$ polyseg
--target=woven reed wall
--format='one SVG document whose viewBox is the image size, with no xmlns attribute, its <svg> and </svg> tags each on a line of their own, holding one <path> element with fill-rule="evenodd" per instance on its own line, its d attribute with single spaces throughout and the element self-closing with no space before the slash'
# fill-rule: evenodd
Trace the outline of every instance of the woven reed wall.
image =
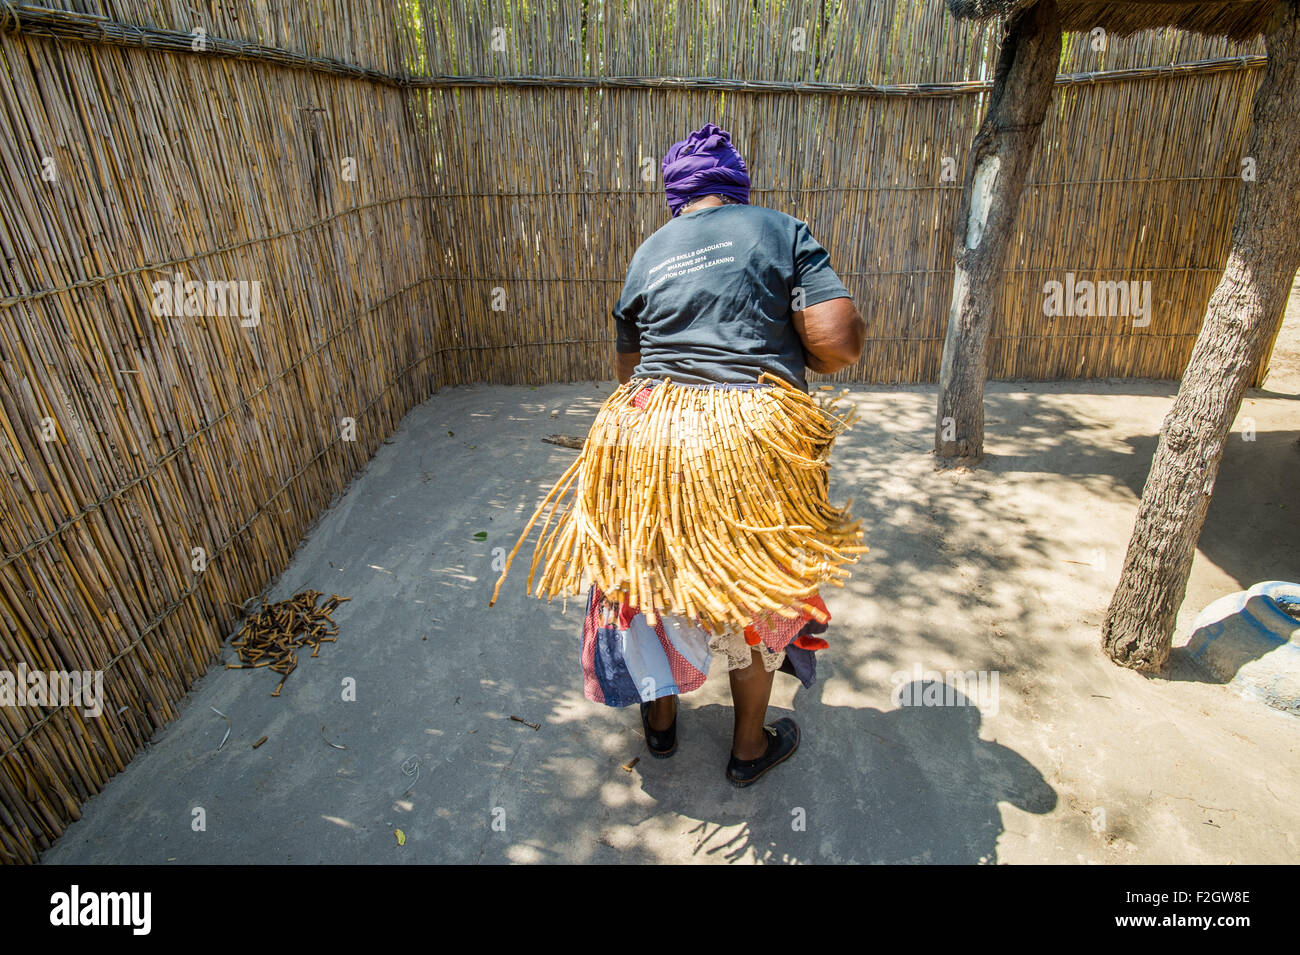
<svg viewBox="0 0 1300 955">
<path fill-rule="evenodd" d="M 634 248 L 667 219 L 658 161 L 670 143 L 710 119 L 730 130 L 751 169 L 753 200 L 807 220 L 862 309 L 870 334 L 862 362 L 825 380 L 884 383 L 937 381 L 952 283 L 952 219 L 959 204 L 966 153 L 984 110 L 984 86 L 997 58 L 996 30 L 954 22 L 937 2 L 765 4 L 759 15 L 745 1 L 678 4 L 676 17 L 652 16 L 648 4 L 595 4 L 584 28 L 573 3 L 540 4 L 531 17 L 448 5 L 424 22 L 428 72 L 459 75 L 714 76 L 805 85 L 796 91 L 522 87 L 420 89 L 420 113 L 461 133 L 440 143 L 438 231 L 448 308 L 440 371 L 448 385 L 476 381 L 531 383 L 612 376 L 612 307 Z M 1226 257 L 1252 100 L 1261 72 L 1254 62 L 1225 69 L 1060 85 L 1026 189 L 1000 313 L 990 336 L 990 375 L 995 378 L 1180 377 Z M 1262 46 L 1163 31 L 1109 39 L 1100 52 L 1084 34 L 1066 37 L 1063 74 L 1132 69 L 1264 52 Z M 1069 272 L 1084 280 L 1151 282 L 1149 325 L 1134 328 L 1132 316 L 1045 318 L 1043 284 Z M 902 85 L 878 94 L 819 92 L 817 83 Z M 959 88 L 927 92 L 905 86 L 954 83 Z M 944 156 L 954 159 L 954 180 L 943 182 Z M 805 30 L 802 53 L 790 43 L 798 26 Z"/>
<path fill-rule="evenodd" d="M 390 433 L 406 409 L 431 394 L 437 285 L 429 279 L 428 161 L 401 88 L 254 63 L 48 39 L 0 33 L 0 165 L 6 182 L 0 200 L 0 442 L 6 477 L 0 481 L 0 670 L 102 670 L 105 711 L 94 719 L 80 707 L 0 707 L 0 855 L 7 862 L 32 860 L 175 711 L 177 702 L 213 660 L 247 600 L 283 569 L 308 528 Z M 155 316 L 152 282 L 188 279 L 260 282 L 258 325 L 244 327 L 244 316 Z M 393 37 L 359 19 L 329 27 L 278 25 L 269 38 L 316 54 L 316 45 L 394 69 Z M 205 570 L 195 571 L 193 548 L 204 549 Z M 343 176 L 346 157 L 355 159 L 355 181 Z M 345 440 L 345 418 L 355 419 L 355 440 Z M 58 180 L 40 176 L 48 158 Z"/>
<path fill-rule="evenodd" d="M 0 449 L 7 479 L 0 481 L 0 670 L 103 670 L 105 715 L 84 719 L 79 708 L 0 707 L 0 860 L 33 861 L 163 722 L 215 655 L 246 602 L 283 568 L 304 533 L 409 408 L 442 384 L 610 378 L 613 334 L 608 313 L 635 245 L 665 220 L 657 160 L 669 142 L 710 118 L 733 130 L 753 167 L 756 200 L 808 219 L 862 305 L 874 335 L 862 364 L 837 379 L 910 382 L 935 378 L 950 287 L 950 227 L 965 150 L 983 107 L 980 81 L 997 54 L 987 29 L 956 25 L 935 2 L 767 4 L 758 16 L 747 1 L 609 4 L 568 0 L 483 7 L 433 3 L 124 2 L 63 4 L 107 20 L 76 19 L 0 1 Z M 1062 87 L 1024 205 L 1025 240 L 1015 250 L 1005 312 L 993 340 L 995 376 L 1179 375 L 1226 250 L 1238 159 L 1258 70 L 1243 68 Z M 1152 277 L 1161 306 L 1148 329 L 1037 318 L 1042 275 L 1067 271 Z M 1171 34 L 1112 41 L 1102 56 L 1071 40 L 1063 70 L 1115 70 L 1260 51 Z M 245 328 L 235 316 L 155 316 L 152 282 L 181 279 L 260 282 L 260 323 Z M 700 76 L 785 84 L 776 92 L 601 80 L 621 76 Z M 894 84 L 884 91 L 828 91 L 817 84 Z M 939 182 L 942 156 L 956 158 L 957 182 Z M 201 26 L 211 41 L 193 54 L 188 33 Z M 807 31 L 802 54 L 788 42 L 795 25 Z"/>
</svg>

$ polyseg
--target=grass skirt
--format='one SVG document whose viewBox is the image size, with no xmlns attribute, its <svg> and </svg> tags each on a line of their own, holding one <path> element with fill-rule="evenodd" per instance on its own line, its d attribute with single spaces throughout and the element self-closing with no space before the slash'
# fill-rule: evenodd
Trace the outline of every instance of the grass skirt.
<svg viewBox="0 0 1300 955">
<path fill-rule="evenodd" d="M 514 558 L 539 518 L 545 515 L 527 582 L 539 598 L 580 594 L 584 575 L 609 599 L 639 607 L 652 627 L 662 613 L 696 620 L 708 633 L 741 630 L 761 617 L 806 615 L 825 623 L 825 606 L 811 601 L 823 583 L 843 586 L 847 568 L 866 548 L 848 506 L 834 507 L 828 500 L 829 455 L 836 437 L 852 424 L 852 416 L 766 373 L 758 383 L 746 385 L 693 385 L 655 379 L 634 379 L 619 387 L 601 406 L 580 454 L 532 516 L 508 558 L 491 600 L 494 604 Z"/>
</svg>

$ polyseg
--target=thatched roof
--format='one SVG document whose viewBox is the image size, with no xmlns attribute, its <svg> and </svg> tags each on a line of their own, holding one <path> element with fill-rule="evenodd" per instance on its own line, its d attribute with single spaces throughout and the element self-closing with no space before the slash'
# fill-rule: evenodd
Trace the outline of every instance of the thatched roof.
<svg viewBox="0 0 1300 955">
<path fill-rule="evenodd" d="M 1247 40 L 1263 32 L 1277 0 L 1221 0 L 1217 2 L 1171 2 L 1167 0 L 1131 0 L 1127 2 L 1107 2 L 1103 0 L 1058 0 L 1063 31 L 1089 32 L 1098 26 L 1115 35 L 1125 35 L 1146 29 L 1169 27 L 1238 40 Z M 998 16 L 1007 16 L 1031 5 L 1037 0 L 946 0 L 949 11 L 957 18 L 982 20 Z"/>
</svg>

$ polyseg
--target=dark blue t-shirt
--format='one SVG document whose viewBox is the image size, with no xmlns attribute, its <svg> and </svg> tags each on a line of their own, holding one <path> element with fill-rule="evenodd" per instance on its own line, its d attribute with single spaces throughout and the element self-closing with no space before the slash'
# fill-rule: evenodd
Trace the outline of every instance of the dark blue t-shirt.
<svg viewBox="0 0 1300 955">
<path fill-rule="evenodd" d="M 807 391 L 803 346 L 793 324 L 793 311 L 835 298 L 851 296 L 829 264 L 829 254 L 812 236 L 806 223 L 771 208 L 738 204 L 709 207 L 680 215 L 662 226 L 638 248 L 629 266 L 623 291 L 613 312 L 617 330 L 616 351 L 642 353 L 634 377 L 672 377 L 675 382 L 753 382 L 766 370 Z"/>
</svg>

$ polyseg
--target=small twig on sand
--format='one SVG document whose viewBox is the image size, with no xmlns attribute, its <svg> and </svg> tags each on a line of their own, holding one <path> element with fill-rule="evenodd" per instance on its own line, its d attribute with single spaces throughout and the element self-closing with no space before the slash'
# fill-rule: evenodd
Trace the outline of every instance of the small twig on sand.
<svg viewBox="0 0 1300 955">
<path fill-rule="evenodd" d="M 212 711 L 227 721 L 228 728 L 218 748 L 218 752 L 223 748 L 230 735 L 232 728 L 231 722 L 228 716 L 215 708 L 210 706 Z"/>
<path fill-rule="evenodd" d="M 559 434 L 551 434 L 541 439 L 545 442 L 550 443 L 568 448 L 581 450 L 584 445 L 584 439 L 579 437 Z"/>
</svg>

